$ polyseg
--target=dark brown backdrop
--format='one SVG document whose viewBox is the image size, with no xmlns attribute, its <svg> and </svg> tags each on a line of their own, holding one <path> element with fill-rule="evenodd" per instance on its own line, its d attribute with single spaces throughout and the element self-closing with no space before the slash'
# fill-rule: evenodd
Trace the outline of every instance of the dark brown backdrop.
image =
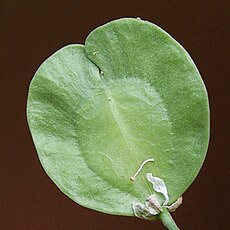
<svg viewBox="0 0 230 230">
<path fill-rule="evenodd" d="M 229 180 L 229 152 L 227 152 L 229 129 L 228 117 L 230 112 L 227 104 L 228 80 L 227 43 L 229 6 L 226 1 L 213 0 L 205 1 L 188 1 L 184 0 L 172 1 L 155 0 L 127 1 L 123 0 L 91 1 L 83 0 L 67 1 L 32 0 L 16 1 L 10 0 L 6 1 L 0 0 L 0 87 L 1 109 L 0 180 L 0 230 L 79 230 L 142 229 L 165 229 L 159 222 L 151 223 L 134 218 L 130 218 L 106 215 L 81 207 L 69 199 L 57 189 L 44 172 L 38 160 L 29 132 L 26 121 L 25 110 L 28 86 L 37 67 L 53 52 L 66 44 L 75 43 L 83 43 L 89 32 L 99 25 L 114 19 L 127 16 L 139 17 L 158 24 L 179 41 L 189 52 L 195 61 L 203 77 L 209 92 L 211 108 L 211 141 L 206 161 L 199 175 L 196 180 L 184 195 L 184 203 L 176 212 L 174 216 L 178 224 L 183 230 L 206 229 L 227 229 L 229 207 L 228 188 L 227 184 Z"/>
</svg>

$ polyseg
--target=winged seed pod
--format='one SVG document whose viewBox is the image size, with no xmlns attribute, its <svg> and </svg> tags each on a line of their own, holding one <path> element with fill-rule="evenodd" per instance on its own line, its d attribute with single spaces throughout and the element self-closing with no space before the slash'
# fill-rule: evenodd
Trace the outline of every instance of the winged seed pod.
<svg viewBox="0 0 230 230">
<path fill-rule="evenodd" d="M 27 113 L 28 123 L 37 152 L 42 165 L 48 175 L 63 193 L 80 205 L 102 212 L 116 215 L 135 216 L 150 220 L 160 219 L 168 229 L 178 229 L 168 210 L 174 210 L 177 205 L 173 203 L 178 200 L 196 177 L 203 163 L 207 149 L 209 137 L 209 109 L 207 93 L 200 75 L 192 59 L 183 47 L 167 33 L 155 24 L 140 19 L 124 18 L 110 22 L 95 29 L 87 37 L 84 45 L 72 44 L 64 47 L 57 51 L 41 64 L 30 83 L 27 105 Z M 147 159 L 154 159 L 154 162 L 147 162 L 143 163 Z"/>
</svg>

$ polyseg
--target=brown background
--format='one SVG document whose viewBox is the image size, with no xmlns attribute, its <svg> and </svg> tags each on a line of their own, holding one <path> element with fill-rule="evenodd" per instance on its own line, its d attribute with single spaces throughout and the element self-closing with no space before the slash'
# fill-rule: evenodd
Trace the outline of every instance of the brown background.
<svg viewBox="0 0 230 230">
<path fill-rule="evenodd" d="M 158 24 L 179 41 L 188 51 L 195 61 L 203 77 L 209 92 L 212 119 L 211 126 L 211 141 L 206 161 L 199 175 L 196 180 L 184 195 L 184 203 L 176 212 L 174 216 L 178 224 L 183 230 L 206 229 L 228 229 L 229 217 L 229 192 L 227 184 L 229 180 L 229 144 L 227 139 L 229 135 L 229 106 L 227 102 L 229 66 L 226 55 L 230 52 L 227 48 L 229 27 L 227 27 L 229 10 L 228 1 L 211 0 L 207 1 L 188 1 L 184 0 L 173 1 L 151 0 L 134 1 L 117 0 L 111 1 L 63 0 L 47 1 L 40 0 L 36 1 L 22 0 L 24 1 L 0 0 L 0 95 L 1 101 L 0 128 L 1 132 L 0 159 L 0 230 L 54 230 L 132 229 L 164 229 L 160 222 L 153 223 L 133 218 L 106 215 L 81 207 L 63 195 L 45 174 L 38 160 L 26 122 L 25 110 L 28 86 L 37 67 L 53 52 L 66 44 L 75 43 L 83 43 L 88 33 L 98 26 L 114 19 L 127 16 L 139 17 Z"/>
</svg>

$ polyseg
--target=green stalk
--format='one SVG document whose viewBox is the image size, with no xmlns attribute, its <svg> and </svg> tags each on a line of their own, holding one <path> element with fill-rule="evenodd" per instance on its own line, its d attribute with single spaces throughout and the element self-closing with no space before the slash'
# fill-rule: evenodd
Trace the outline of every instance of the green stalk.
<svg viewBox="0 0 230 230">
<path fill-rule="evenodd" d="M 168 230 L 180 230 L 177 226 L 171 215 L 167 209 L 165 208 L 163 208 L 163 210 L 158 216 L 158 217 L 164 225 Z"/>
</svg>

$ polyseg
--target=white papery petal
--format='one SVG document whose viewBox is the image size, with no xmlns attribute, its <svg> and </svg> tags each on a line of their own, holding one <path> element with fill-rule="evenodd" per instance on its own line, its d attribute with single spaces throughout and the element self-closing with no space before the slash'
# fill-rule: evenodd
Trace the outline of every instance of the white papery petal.
<svg viewBox="0 0 230 230">
<path fill-rule="evenodd" d="M 164 182 L 161 178 L 155 177 L 153 177 L 152 173 L 147 173 L 146 176 L 147 180 L 152 183 L 153 189 L 157 192 L 161 193 L 165 197 L 165 201 L 164 201 L 163 205 L 167 205 L 169 201 L 169 198 L 167 188 Z"/>
</svg>

